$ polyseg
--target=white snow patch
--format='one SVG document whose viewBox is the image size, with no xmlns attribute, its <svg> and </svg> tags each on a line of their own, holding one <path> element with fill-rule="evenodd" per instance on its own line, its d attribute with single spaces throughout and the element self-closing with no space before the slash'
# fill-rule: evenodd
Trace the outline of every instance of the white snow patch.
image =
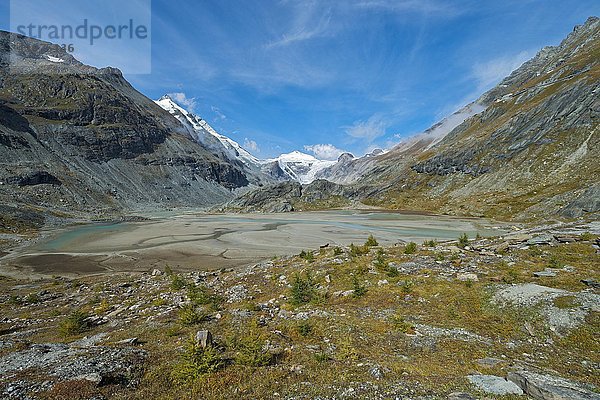
<svg viewBox="0 0 600 400">
<path fill-rule="evenodd" d="M 63 63 L 66 61 L 60 58 L 48 55 L 43 56 L 49 61 L 51 62 L 58 63 Z"/>
</svg>

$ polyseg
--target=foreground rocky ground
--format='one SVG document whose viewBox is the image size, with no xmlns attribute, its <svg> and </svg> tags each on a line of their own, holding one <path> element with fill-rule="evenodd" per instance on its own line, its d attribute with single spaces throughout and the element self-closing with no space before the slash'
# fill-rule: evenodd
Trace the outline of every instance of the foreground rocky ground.
<svg viewBox="0 0 600 400">
<path fill-rule="evenodd" d="M 537 232 L 517 233 L 503 238 L 462 240 L 450 243 L 400 244 L 390 248 L 380 248 L 373 237 L 367 243 L 343 248 L 325 245 L 319 250 L 307 250 L 298 256 L 278 258 L 241 269 L 181 274 L 167 269 L 138 274 L 121 274 L 22 281 L 0 279 L 0 397 L 10 399 L 131 399 L 314 398 L 485 399 L 599 399 L 600 329 L 600 256 L 597 223 L 581 227 L 548 227 Z"/>
</svg>

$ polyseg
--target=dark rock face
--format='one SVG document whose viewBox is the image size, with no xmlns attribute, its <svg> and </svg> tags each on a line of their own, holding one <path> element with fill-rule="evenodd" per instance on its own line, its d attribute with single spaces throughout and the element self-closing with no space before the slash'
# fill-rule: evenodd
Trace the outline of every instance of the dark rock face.
<svg viewBox="0 0 600 400">
<path fill-rule="evenodd" d="M 6 182 L 16 184 L 19 186 L 32 186 L 45 184 L 58 185 L 62 185 L 62 182 L 57 178 L 51 174 L 46 171 L 34 171 L 24 176 L 16 177 L 9 178 Z"/>
<path fill-rule="evenodd" d="M 586 190 L 579 196 L 561 211 L 561 214 L 570 218 L 576 218 L 581 216 L 585 213 L 600 212 L 600 184 L 596 184 Z"/>
<path fill-rule="evenodd" d="M 474 176 L 478 176 L 490 171 L 490 167 L 481 166 L 472 162 L 476 150 L 470 150 L 462 153 L 458 153 L 454 155 L 443 155 L 434 157 L 422 163 L 416 164 L 411 167 L 412 170 L 419 173 L 432 174 L 443 176 L 458 173 L 468 174 Z"/>
<path fill-rule="evenodd" d="M 235 207 L 246 208 L 250 207 L 259 209 L 267 206 L 270 207 L 272 203 L 277 203 L 283 199 L 290 198 L 299 198 L 302 193 L 302 187 L 301 183 L 289 181 L 259 189 L 249 192 L 233 201 L 230 206 Z"/>
<path fill-rule="evenodd" d="M 249 185 L 248 177 L 242 168 L 192 140 L 179 121 L 133 88 L 116 68 L 98 69 L 81 64 L 58 46 L 22 36 L 0 32 L 0 166 L 0 182 L 14 183 L 0 186 L 0 201 L 7 204 L 54 208 L 64 211 L 128 210 L 146 206 L 209 206 L 226 201 L 233 197 L 231 190 Z M 47 61 L 50 56 L 65 60 L 60 63 Z"/>
<path fill-rule="evenodd" d="M 359 194 L 355 188 L 345 186 L 337 184 L 324 180 L 317 180 L 311 183 L 303 185 L 297 182 L 290 181 L 268 186 L 262 187 L 246 193 L 226 204 L 221 210 L 233 210 L 247 212 L 287 212 L 296 211 L 294 207 L 294 202 L 311 203 L 326 200 L 336 197 L 348 199 L 358 198 Z"/>
</svg>

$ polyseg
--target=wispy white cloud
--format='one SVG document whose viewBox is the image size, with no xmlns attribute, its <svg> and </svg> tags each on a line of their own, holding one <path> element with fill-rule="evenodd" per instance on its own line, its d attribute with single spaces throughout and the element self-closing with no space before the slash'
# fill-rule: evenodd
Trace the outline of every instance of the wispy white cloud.
<svg viewBox="0 0 600 400">
<path fill-rule="evenodd" d="M 341 154 L 345 153 L 347 151 L 342 150 L 331 144 L 315 144 L 313 145 L 305 145 L 304 148 L 305 150 L 313 153 L 316 158 L 323 160 L 337 160 Z"/>
<path fill-rule="evenodd" d="M 441 109 L 435 116 L 440 119 L 447 117 L 450 114 L 459 110 L 466 105 L 474 101 L 487 91 L 493 87 L 528 60 L 535 54 L 535 50 L 527 50 L 514 54 L 501 56 L 485 61 L 474 63 L 470 73 L 467 77 L 474 85 L 474 89 L 465 96 L 459 101 L 450 103 Z"/>
<path fill-rule="evenodd" d="M 526 61 L 531 58 L 532 54 L 530 51 L 522 51 L 517 54 L 498 57 L 488 61 L 476 63 L 473 67 L 472 74 L 477 83 L 478 89 L 483 90 L 491 88 L 509 74 L 520 66 Z"/>
<path fill-rule="evenodd" d="M 218 108 L 215 106 L 211 106 L 211 110 L 216 114 L 216 117 L 217 119 L 222 121 L 227 119 L 226 115 Z"/>
<path fill-rule="evenodd" d="M 386 129 L 390 126 L 390 122 L 385 119 L 381 114 L 375 114 L 365 121 L 357 121 L 351 126 L 345 127 L 346 134 L 356 139 L 361 139 L 365 140 L 369 143 L 386 134 Z"/>
<path fill-rule="evenodd" d="M 356 3 L 357 7 L 368 9 L 380 9 L 389 12 L 412 12 L 428 14 L 439 14 L 446 17 L 454 16 L 461 13 L 463 11 L 457 8 L 449 2 L 444 2 L 436 0 L 361 0 Z"/>
<path fill-rule="evenodd" d="M 269 49 L 280 47 L 284 47 L 292 44 L 320 37 L 327 36 L 332 16 L 332 9 L 323 9 L 317 6 L 315 3 L 302 2 L 298 4 L 293 23 L 287 32 L 283 33 L 279 38 L 268 43 L 265 47 Z"/>
<path fill-rule="evenodd" d="M 192 97 L 188 97 L 185 93 L 181 92 L 176 92 L 172 93 L 168 93 L 168 96 L 172 98 L 176 103 L 183 107 L 190 112 L 195 112 L 196 106 L 197 108 L 197 103 L 196 99 Z"/>
<path fill-rule="evenodd" d="M 245 137 L 242 147 L 253 152 L 258 153 L 260 152 L 260 149 L 256 141 L 246 138 Z"/>
</svg>

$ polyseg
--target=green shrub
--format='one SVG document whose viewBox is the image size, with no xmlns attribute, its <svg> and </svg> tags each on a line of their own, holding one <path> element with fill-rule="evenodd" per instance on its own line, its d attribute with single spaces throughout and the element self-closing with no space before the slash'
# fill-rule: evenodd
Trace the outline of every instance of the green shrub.
<svg viewBox="0 0 600 400">
<path fill-rule="evenodd" d="M 363 296 L 367 293 L 368 289 L 362 284 L 356 275 L 354 275 L 353 278 L 353 297 L 358 298 Z"/>
<path fill-rule="evenodd" d="M 391 318 L 391 322 L 395 329 L 403 333 L 408 334 L 413 334 L 415 333 L 415 329 L 414 325 L 411 324 L 406 321 L 403 316 L 397 315 L 396 315 Z"/>
<path fill-rule="evenodd" d="M 313 329 L 311 324 L 307 321 L 303 321 L 298 324 L 297 329 L 299 334 L 304 337 L 307 337 L 312 333 Z"/>
<path fill-rule="evenodd" d="M 180 362 L 175 365 L 172 374 L 173 379 L 179 383 L 188 383 L 193 381 L 204 375 L 215 372 L 222 368 L 225 364 L 217 349 L 212 346 L 203 348 L 198 344 L 192 335 L 187 342 L 183 353 Z"/>
<path fill-rule="evenodd" d="M 197 306 L 202 305 L 210 305 L 213 310 L 218 310 L 223 302 L 223 298 L 217 295 L 204 285 L 188 284 L 187 287 L 187 295 L 191 302 L 193 304 Z"/>
<path fill-rule="evenodd" d="M 25 298 L 25 302 L 29 304 L 36 304 L 41 302 L 41 299 L 38 294 L 34 293 L 31 293 Z"/>
<path fill-rule="evenodd" d="M 414 286 L 414 282 L 411 280 L 406 280 L 401 284 L 402 290 L 405 294 L 409 294 L 412 293 Z"/>
<path fill-rule="evenodd" d="M 91 316 L 89 314 L 81 310 L 75 310 L 70 314 L 60 323 L 59 328 L 60 333 L 64 336 L 71 336 L 80 334 L 90 329 L 90 325 L 87 319 Z"/>
<path fill-rule="evenodd" d="M 204 320 L 207 316 L 197 310 L 195 306 L 190 304 L 185 306 L 179 310 L 179 320 L 180 324 L 186 326 L 190 326 L 198 324 Z"/>
<path fill-rule="evenodd" d="M 404 253 L 407 254 L 414 254 L 417 250 L 417 244 L 413 242 L 409 242 L 405 247 L 404 249 Z"/>
<path fill-rule="evenodd" d="M 313 262 L 315 259 L 314 255 L 312 251 L 305 251 L 303 250 L 299 255 L 299 257 L 309 262 Z"/>
<path fill-rule="evenodd" d="M 469 245 L 470 241 L 469 240 L 469 236 L 465 233 L 464 233 L 459 237 L 458 241 L 458 245 L 456 245 L 460 248 L 464 248 Z"/>
<path fill-rule="evenodd" d="M 296 274 L 292 283 L 291 292 L 291 296 L 290 303 L 295 306 L 299 306 L 310 302 L 314 299 L 316 291 L 315 289 L 315 285 L 310 274 L 306 273 L 304 279 L 298 274 Z"/>
<path fill-rule="evenodd" d="M 387 276 L 390 277 L 396 277 L 400 274 L 399 273 L 398 269 L 394 266 L 388 266 L 387 271 Z"/>
<path fill-rule="evenodd" d="M 373 235 L 369 235 L 364 245 L 366 248 L 371 247 L 378 246 L 379 244 Z"/>
<path fill-rule="evenodd" d="M 437 242 L 434 240 L 428 240 L 430 241 L 426 241 L 422 244 L 426 247 L 435 247 L 437 246 Z"/>
<path fill-rule="evenodd" d="M 238 336 L 234 341 L 234 346 L 236 351 L 234 359 L 237 364 L 255 367 L 265 366 L 271 364 L 273 360 L 273 356 L 265 349 L 266 345 L 266 341 L 263 335 L 255 325 L 245 332 L 243 336 Z"/>
<path fill-rule="evenodd" d="M 377 269 L 381 271 L 387 271 L 387 265 L 383 249 L 379 249 L 377 252 L 375 259 L 374 264 Z"/>
<path fill-rule="evenodd" d="M 343 250 L 339 247 L 335 247 L 333 252 L 334 256 L 338 256 L 343 254 Z"/>
<path fill-rule="evenodd" d="M 368 247 L 362 246 L 357 246 L 352 243 L 350 245 L 350 255 L 353 257 L 361 256 L 362 255 L 367 254 L 369 250 Z"/>
<path fill-rule="evenodd" d="M 169 275 L 171 279 L 171 283 L 170 286 L 172 290 L 180 290 L 184 289 L 187 285 L 186 281 L 183 277 L 178 274 L 173 274 Z"/>
<path fill-rule="evenodd" d="M 327 362 L 331 360 L 331 357 L 326 353 L 321 351 L 314 354 L 314 356 L 315 360 L 319 363 L 323 363 Z"/>
</svg>

